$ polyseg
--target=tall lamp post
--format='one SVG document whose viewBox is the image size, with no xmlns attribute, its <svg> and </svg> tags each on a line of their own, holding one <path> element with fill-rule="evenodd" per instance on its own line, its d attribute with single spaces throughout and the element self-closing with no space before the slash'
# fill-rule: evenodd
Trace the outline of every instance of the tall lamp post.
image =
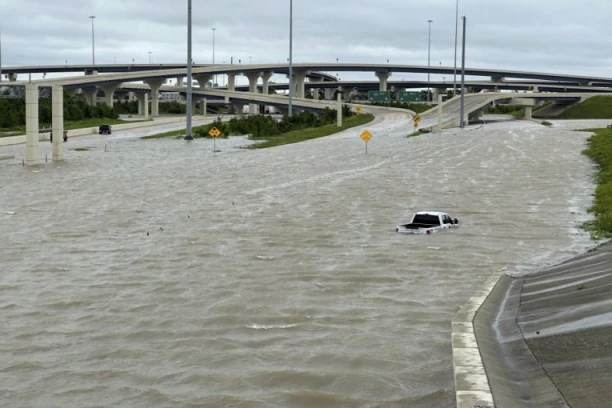
<svg viewBox="0 0 612 408">
<path fill-rule="evenodd" d="M 460 128 L 463 128 L 465 126 L 464 121 L 464 109 L 465 111 L 464 105 L 465 83 L 465 58 L 466 36 L 466 18 L 467 17 L 463 16 L 463 31 L 462 54 L 462 62 L 461 93 L 461 97 L 460 101 L 461 105 L 460 110 Z"/>
<path fill-rule="evenodd" d="M 431 39 L 431 23 L 434 21 L 430 19 L 430 20 L 427 21 L 429 26 L 428 45 L 428 68 L 430 67 L 430 63 Z M 427 101 L 431 103 L 430 96 L 431 91 L 430 86 L 430 74 L 428 69 L 428 88 Z"/>
<path fill-rule="evenodd" d="M 148 52 L 149 58 L 149 64 L 153 63 L 152 62 L 151 57 L 151 51 Z"/>
<path fill-rule="evenodd" d="M 216 28 L 212 27 L 214 28 L 211 28 L 212 32 L 212 63 L 214 66 L 215 62 L 215 34 Z M 215 86 L 217 82 L 217 77 L 215 73 L 214 77 L 213 86 Z"/>
<path fill-rule="evenodd" d="M 93 15 L 89 16 L 90 20 L 91 18 L 92 32 L 92 66 L 95 66 L 95 59 L 94 32 L 94 19 L 97 18 Z"/>
<path fill-rule="evenodd" d="M 187 140 L 193 140 L 192 131 L 192 23 L 192 1 L 188 0 L 188 20 L 187 24 L 188 28 L 187 51 L 187 94 L 186 100 L 186 133 L 184 139 Z"/>
<path fill-rule="evenodd" d="M 290 0 L 290 17 L 289 21 L 290 23 L 289 32 L 290 30 L 289 37 L 290 41 L 289 46 L 289 97 L 288 112 L 288 116 L 291 117 L 292 115 L 292 102 L 294 89 L 293 80 L 293 76 L 292 53 L 292 37 L 293 25 L 292 21 L 293 9 L 293 0 Z"/>
<path fill-rule="evenodd" d="M 456 0 L 456 19 L 455 40 L 455 44 L 454 65 L 454 70 L 453 91 L 453 97 L 456 93 L 457 87 L 456 81 L 457 71 L 457 58 L 458 28 L 459 12 L 458 14 L 459 8 L 459 0 Z"/>
</svg>

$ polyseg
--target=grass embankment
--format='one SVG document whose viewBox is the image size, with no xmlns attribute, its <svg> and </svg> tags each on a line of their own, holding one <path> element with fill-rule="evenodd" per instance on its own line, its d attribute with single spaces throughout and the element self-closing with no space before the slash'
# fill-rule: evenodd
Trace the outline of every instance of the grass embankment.
<svg viewBox="0 0 612 408">
<path fill-rule="evenodd" d="M 612 119 L 612 96 L 594 96 L 570 108 L 563 112 L 559 117 L 559 119 Z"/>
<path fill-rule="evenodd" d="M 584 225 L 585 229 L 590 232 L 592 238 L 596 239 L 612 237 L 612 129 L 591 129 L 585 130 L 596 133 L 588 139 L 588 147 L 582 153 L 594 160 L 599 166 L 599 170 L 596 175 L 597 185 L 593 204 L 589 209 L 595 216 L 595 220 Z"/>
<path fill-rule="evenodd" d="M 339 127 L 335 124 L 330 124 L 318 127 L 309 128 L 291 131 L 277 136 L 256 138 L 259 139 L 265 139 L 265 141 L 248 146 L 248 148 L 256 149 L 257 148 L 265 148 L 300 142 L 303 141 L 326 136 L 354 127 L 366 124 L 370 122 L 374 119 L 374 116 L 370 114 L 362 114 L 344 118 L 342 127 Z"/>
<path fill-rule="evenodd" d="M 96 118 L 94 119 L 87 119 L 75 121 L 66 121 L 64 124 L 64 130 L 72 130 L 91 127 L 97 127 L 104 124 L 112 125 L 150 121 L 153 119 L 128 121 L 117 119 L 112 119 Z M 25 134 L 25 125 L 13 128 L 0 130 L 0 137 L 17 136 Z M 50 124 L 40 124 L 38 129 L 50 129 L 52 125 Z"/>
</svg>

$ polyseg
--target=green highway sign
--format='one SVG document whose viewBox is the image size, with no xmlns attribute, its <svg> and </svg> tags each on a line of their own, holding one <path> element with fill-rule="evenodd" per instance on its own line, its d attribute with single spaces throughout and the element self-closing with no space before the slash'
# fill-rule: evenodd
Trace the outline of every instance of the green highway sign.
<svg viewBox="0 0 612 408">
<path fill-rule="evenodd" d="M 369 91 L 368 94 L 368 100 L 371 102 L 389 102 L 390 100 L 390 92 L 388 91 Z"/>
<path fill-rule="evenodd" d="M 408 91 L 401 91 L 400 93 L 399 91 L 399 96 L 398 101 L 401 102 L 419 102 L 420 100 L 420 92 Z"/>
</svg>

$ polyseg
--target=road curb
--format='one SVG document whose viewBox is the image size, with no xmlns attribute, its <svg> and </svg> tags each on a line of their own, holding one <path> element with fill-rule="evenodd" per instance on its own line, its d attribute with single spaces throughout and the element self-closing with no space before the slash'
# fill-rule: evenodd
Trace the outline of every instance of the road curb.
<svg viewBox="0 0 612 408">
<path fill-rule="evenodd" d="M 494 408 L 495 406 L 490 385 L 487 377 L 475 334 L 473 322 L 476 314 L 502 276 L 501 272 L 494 272 L 456 314 L 452 321 L 452 345 L 454 380 L 457 408 Z"/>
</svg>

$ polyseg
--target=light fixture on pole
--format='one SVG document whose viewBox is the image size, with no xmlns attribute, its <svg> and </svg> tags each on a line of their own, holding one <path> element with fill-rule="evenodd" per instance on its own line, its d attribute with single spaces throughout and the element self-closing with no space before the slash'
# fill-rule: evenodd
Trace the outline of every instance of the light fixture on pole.
<svg viewBox="0 0 612 408">
<path fill-rule="evenodd" d="M 193 140 L 192 131 L 192 61 L 192 23 L 192 0 L 188 0 L 188 20 L 187 24 L 188 28 L 187 51 L 187 74 L 186 117 L 186 133 L 184 139 L 187 140 Z"/>
<path fill-rule="evenodd" d="M 454 66 L 454 70 L 453 91 L 453 96 L 456 95 L 457 86 L 456 82 L 457 70 L 457 54 L 458 32 L 458 28 L 459 12 L 458 14 L 459 8 L 459 0 L 456 0 L 456 20 L 455 41 L 455 45 Z"/>
<path fill-rule="evenodd" d="M 461 129 L 465 126 L 464 121 L 464 105 L 465 83 L 465 58 L 466 36 L 466 18 L 467 17 L 463 16 L 463 32 L 462 55 L 462 71 L 461 86 L 461 90 L 460 125 Z"/>
<path fill-rule="evenodd" d="M 294 89 L 293 78 L 292 52 L 293 24 L 292 20 L 293 12 L 293 0 L 290 0 L 290 33 L 289 37 L 290 41 L 289 48 L 289 97 L 288 112 L 288 116 L 291 117 L 292 115 L 292 102 Z"/>
<path fill-rule="evenodd" d="M 214 28 L 211 28 L 212 32 L 212 63 L 214 66 L 215 62 L 215 34 L 216 28 L 212 27 Z M 216 73 L 213 77 L 214 81 L 213 82 L 213 87 L 216 85 L 217 81 Z"/>
<path fill-rule="evenodd" d="M 428 46 L 428 68 L 430 67 L 430 54 L 431 48 L 431 24 L 434 20 L 428 20 L 429 27 Z M 428 69 L 428 87 L 427 101 L 431 103 L 430 96 L 431 92 L 430 85 L 430 73 Z"/>
<path fill-rule="evenodd" d="M 92 34 L 92 66 L 95 66 L 95 55 L 94 28 L 94 19 L 97 18 L 93 15 L 89 16 L 90 20 L 91 18 Z"/>
</svg>

